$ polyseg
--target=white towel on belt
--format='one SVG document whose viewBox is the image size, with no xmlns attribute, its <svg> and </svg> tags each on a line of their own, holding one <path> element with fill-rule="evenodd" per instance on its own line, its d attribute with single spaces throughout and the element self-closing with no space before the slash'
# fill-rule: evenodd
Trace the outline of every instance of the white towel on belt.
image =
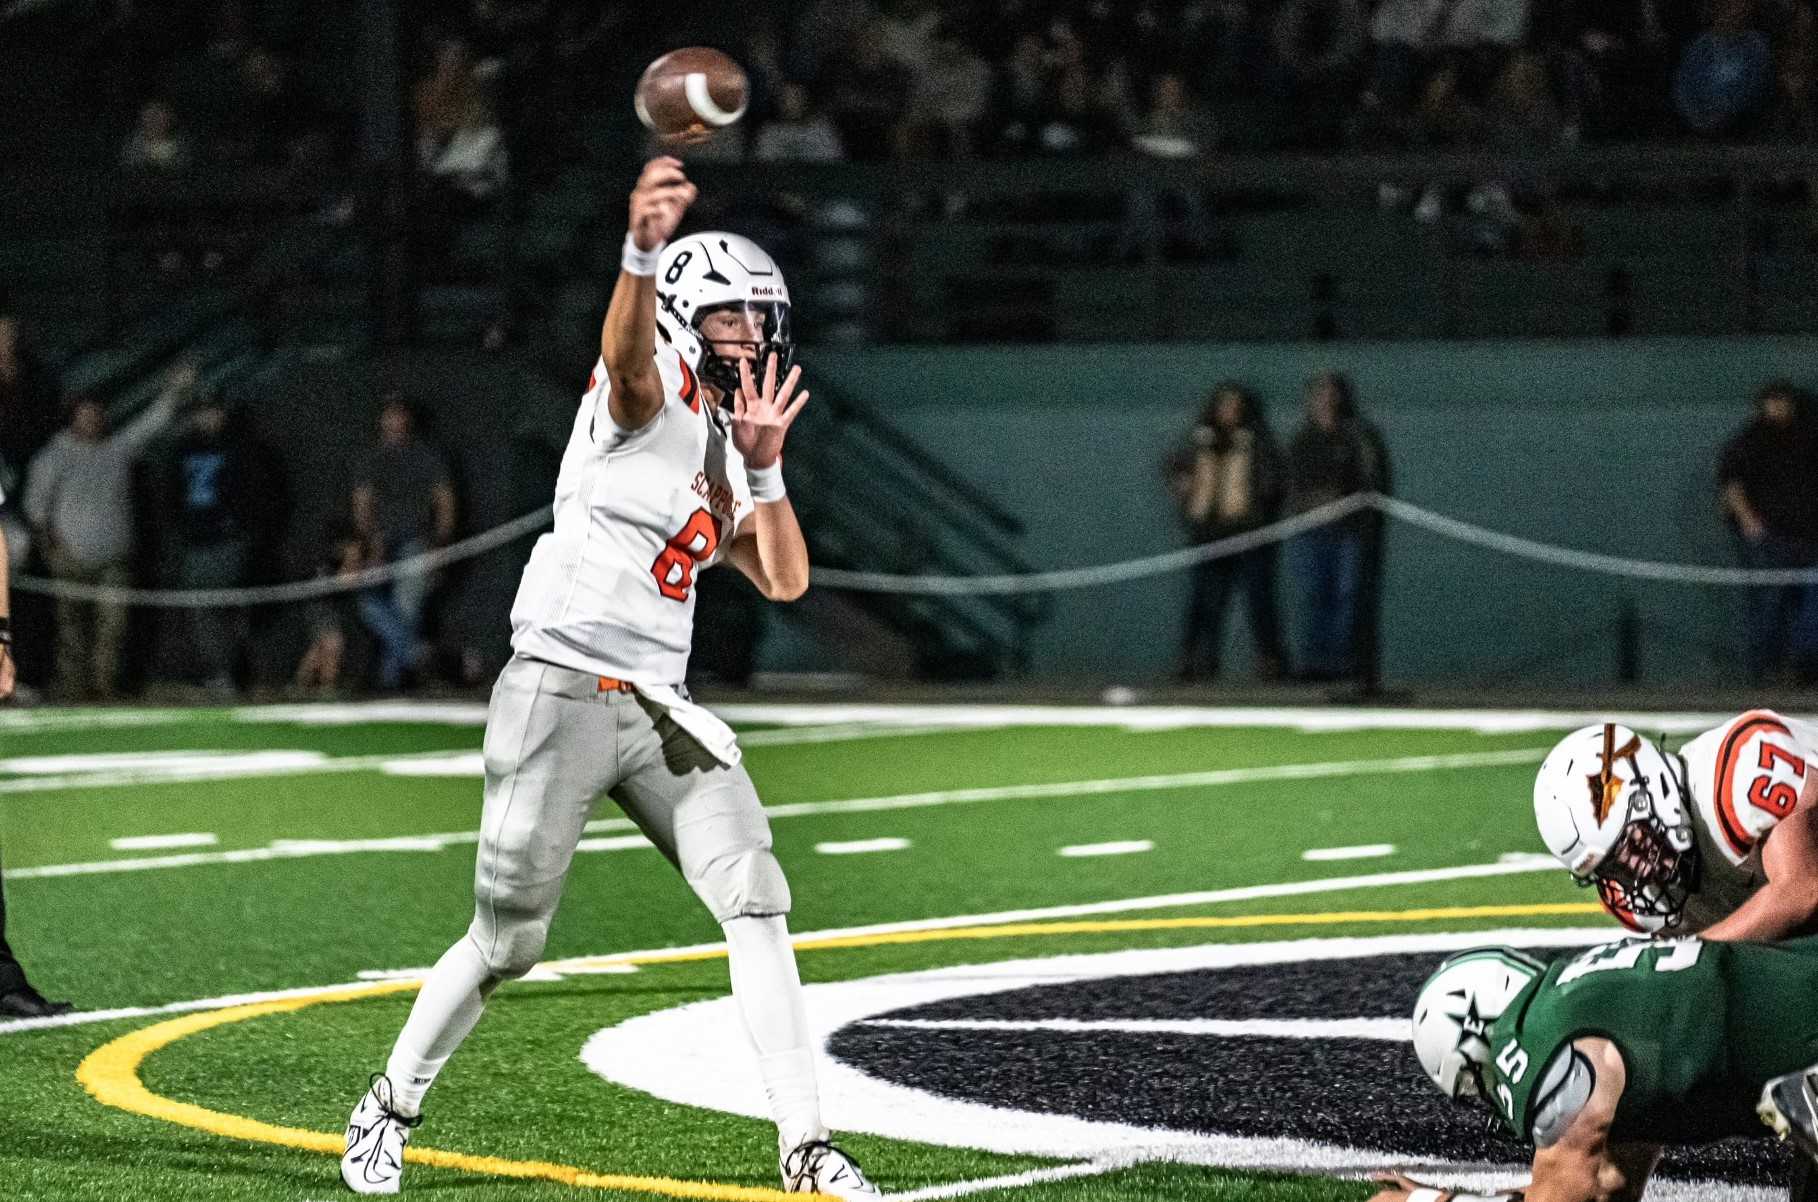
<svg viewBox="0 0 1818 1202">
<path fill-rule="evenodd" d="M 727 724 L 687 696 L 685 689 L 676 686 L 639 684 L 635 686 L 641 695 L 664 708 L 675 723 L 692 736 L 708 752 L 728 768 L 737 765 L 743 757 L 735 734 Z"/>
</svg>

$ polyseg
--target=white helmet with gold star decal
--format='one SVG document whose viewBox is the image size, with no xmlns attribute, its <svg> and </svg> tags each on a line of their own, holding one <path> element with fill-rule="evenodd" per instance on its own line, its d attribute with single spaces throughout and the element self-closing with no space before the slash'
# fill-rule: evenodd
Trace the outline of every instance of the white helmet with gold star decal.
<svg viewBox="0 0 1818 1202">
<path fill-rule="evenodd" d="M 1627 726 L 1603 722 L 1580 728 L 1562 739 L 1544 760 L 1534 785 L 1534 809 L 1541 836 L 1549 850 L 1581 885 L 1595 885 L 1606 908 L 1629 928 L 1650 933 L 1678 926 L 1697 873 L 1696 853 L 1683 782 L 1672 760 Z"/>
</svg>

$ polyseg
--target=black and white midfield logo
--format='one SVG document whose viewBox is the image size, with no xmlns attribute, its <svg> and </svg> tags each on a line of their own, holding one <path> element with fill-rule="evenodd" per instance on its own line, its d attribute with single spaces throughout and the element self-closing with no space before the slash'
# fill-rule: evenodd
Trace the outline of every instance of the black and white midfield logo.
<svg viewBox="0 0 1818 1202">
<path fill-rule="evenodd" d="M 1488 1109 L 1451 1103 L 1425 1079 L 1407 1038 L 1415 993 L 1446 953 L 1405 954 L 1246 965 L 1147 975 L 1124 975 L 953 998 L 878 1015 L 835 1032 L 831 1054 L 873 1076 L 946 1097 L 1003 1108 L 1204 1135 L 1285 1137 L 1326 1145 L 1383 1150 L 1412 1160 L 1524 1163 L 1532 1150 L 1490 1128 Z M 1766 1184 L 1785 1182 L 1791 1156 L 1766 1138 L 1671 1151 L 1662 1167 L 1663 1175 Z"/>
<path fill-rule="evenodd" d="M 831 1054 L 819 1067 L 828 1114 L 841 1131 L 1009 1154 L 1106 1163 L 1165 1160 L 1336 1175 L 1423 1164 L 1434 1178 L 1513 1182 L 1524 1172 L 1531 1150 L 1489 1132 L 1489 1111 L 1450 1103 L 1427 1081 L 1411 1051 L 1410 1015 L 1416 990 L 1446 954 L 1503 943 L 1547 955 L 1609 941 L 1610 927 L 1541 931 L 1527 929 L 1268 941 L 1046 956 L 951 966 L 809 985 L 809 1019 Z M 607 1080 L 672 1102 L 761 1118 L 769 1112 L 755 1073 L 740 1072 L 751 1056 L 735 1002 L 724 996 L 647 1014 L 594 1033 L 580 1053 L 583 1062 Z M 1764 1185 L 1784 1188 L 1792 1158 L 1765 1137 L 1671 1153 L 1651 1197 L 1717 1202 L 1768 1198 Z"/>
</svg>

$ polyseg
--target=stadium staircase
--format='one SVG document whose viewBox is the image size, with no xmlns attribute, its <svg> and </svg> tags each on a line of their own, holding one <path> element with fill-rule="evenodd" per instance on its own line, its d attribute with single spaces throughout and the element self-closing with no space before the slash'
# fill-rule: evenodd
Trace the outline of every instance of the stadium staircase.
<svg viewBox="0 0 1818 1202">
<path fill-rule="evenodd" d="M 814 386 L 815 404 L 803 411 L 801 437 L 792 439 L 788 462 L 792 493 L 817 566 L 893 574 L 984 575 L 1034 571 L 1016 549 L 1023 525 L 999 504 L 874 410 L 847 397 L 823 381 Z M 840 604 L 906 641 L 915 675 L 922 679 L 988 679 L 1025 669 L 1030 635 L 1050 614 L 1048 595 L 911 596 L 877 592 L 834 592 Z"/>
</svg>

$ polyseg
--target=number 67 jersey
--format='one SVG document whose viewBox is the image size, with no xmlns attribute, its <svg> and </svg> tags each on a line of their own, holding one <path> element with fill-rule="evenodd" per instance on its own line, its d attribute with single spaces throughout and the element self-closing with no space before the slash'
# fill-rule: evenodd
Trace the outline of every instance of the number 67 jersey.
<svg viewBox="0 0 1818 1202">
<path fill-rule="evenodd" d="M 513 651 L 552 664 L 648 686 L 677 685 L 684 681 L 692 638 L 697 572 L 719 561 L 753 506 L 742 460 L 730 440 L 727 418 L 706 400 L 698 379 L 675 351 L 660 346 L 656 358 L 665 400 L 656 417 L 637 431 L 624 431 L 613 421 L 608 404 L 609 384 L 603 361 L 598 362 L 583 398 L 562 461 L 554 502 L 554 530 L 540 537 L 523 574 L 511 614 Z"/>
<path fill-rule="evenodd" d="M 1698 932 L 1736 911 L 1766 880 L 1761 864 L 1761 845 L 1779 822 L 1794 811 L 1805 784 L 1812 750 L 1810 729 L 1767 710 L 1753 710 L 1690 740 L 1680 750 L 1700 870 L 1698 883 L 1687 900 L 1682 931 Z"/>
</svg>

